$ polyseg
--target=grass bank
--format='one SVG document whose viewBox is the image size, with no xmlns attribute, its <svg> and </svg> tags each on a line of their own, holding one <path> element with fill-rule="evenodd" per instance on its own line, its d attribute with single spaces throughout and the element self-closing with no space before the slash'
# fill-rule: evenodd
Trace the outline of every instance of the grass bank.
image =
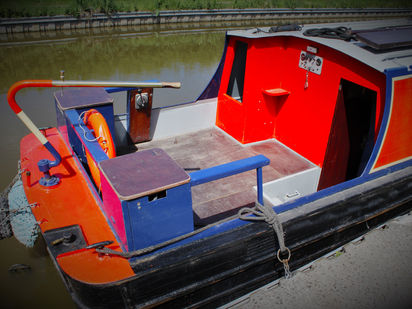
<svg viewBox="0 0 412 309">
<path fill-rule="evenodd" d="M 12 0 L 14 1 L 0 0 L 0 17 L 22 17 L 43 16 L 66 15 L 79 16 L 94 13 L 102 13 L 111 14 L 117 12 L 150 11 L 169 10 L 210 9 L 275 8 L 373 8 L 394 8 L 411 7 L 410 0 L 336 0 L 332 1 L 326 0 L 227 0 L 223 1 L 213 0 Z"/>
</svg>

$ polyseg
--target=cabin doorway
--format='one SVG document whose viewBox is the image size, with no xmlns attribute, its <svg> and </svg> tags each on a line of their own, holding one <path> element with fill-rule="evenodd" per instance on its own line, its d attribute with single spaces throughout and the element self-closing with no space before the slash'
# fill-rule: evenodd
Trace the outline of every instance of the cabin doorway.
<svg viewBox="0 0 412 309">
<path fill-rule="evenodd" d="M 376 107 L 377 93 L 374 91 L 347 80 L 341 79 L 338 96 L 333 119 L 327 148 L 318 187 L 318 190 L 355 178 L 361 175 L 365 167 L 372 152 L 375 141 L 375 131 Z"/>
</svg>

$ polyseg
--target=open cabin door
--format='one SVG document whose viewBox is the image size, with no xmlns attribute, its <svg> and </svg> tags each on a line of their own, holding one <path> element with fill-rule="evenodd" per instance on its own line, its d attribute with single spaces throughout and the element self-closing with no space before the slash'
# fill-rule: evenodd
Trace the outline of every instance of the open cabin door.
<svg viewBox="0 0 412 309">
<path fill-rule="evenodd" d="M 377 96 L 376 92 L 352 82 L 342 79 L 340 85 L 330 132 L 328 144 L 320 178 L 318 188 L 320 190 L 331 186 L 357 177 L 361 175 L 372 152 L 375 140 L 375 132 L 374 132 L 376 113 L 376 104 Z"/>
</svg>

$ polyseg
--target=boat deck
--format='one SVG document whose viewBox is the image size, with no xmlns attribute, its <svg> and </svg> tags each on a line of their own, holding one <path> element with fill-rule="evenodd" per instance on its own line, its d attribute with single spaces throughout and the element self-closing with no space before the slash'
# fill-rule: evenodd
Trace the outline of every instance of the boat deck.
<svg viewBox="0 0 412 309">
<path fill-rule="evenodd" d="M 270 140 L 249 145 L 242 145 L 217 128 L 213 128 L 175 137 L 138 144 L 135 146 L 140 150 L 152 148 L 161 148 L 189 173 L 194 170 L 203 169 L 249 157 L 262 154 L 270 159 L 270 165 L 263 168 L 263 182 L 270 181 L 311 168 L 313 164 L 275 140 Z M 212 223 L 235 214 L 242 207 L 255 204 L 256 192 L 253 188 L 256 184 L 256 171 L 247 172 L 193 187 L 192 192 L 193 206 L 195 225 L 200 226 Z"/>
</svg>

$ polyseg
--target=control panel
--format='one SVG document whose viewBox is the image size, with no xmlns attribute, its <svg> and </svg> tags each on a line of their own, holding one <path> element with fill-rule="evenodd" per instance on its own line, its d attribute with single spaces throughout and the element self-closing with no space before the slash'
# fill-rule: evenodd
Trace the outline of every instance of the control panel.
<svg viewBox="0 0 412 309">
<path fill-rule="evenodd" d="M 310 53 L 309 52 L 301 51 L 300 56 L 299 63 L 299 67 L 310 72 L 312 72 L 319 75 L 321 74 L 323 62 L 323 58 Z"/>
</svg>

